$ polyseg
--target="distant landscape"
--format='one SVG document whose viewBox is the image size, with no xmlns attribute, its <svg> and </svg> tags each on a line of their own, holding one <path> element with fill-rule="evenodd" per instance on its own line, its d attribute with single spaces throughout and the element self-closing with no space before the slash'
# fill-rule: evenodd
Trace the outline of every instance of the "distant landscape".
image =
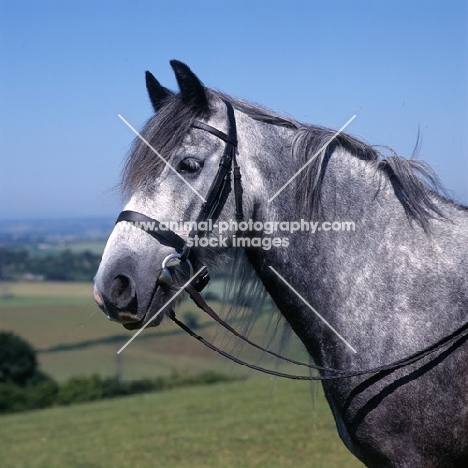
<svg viewBox="0 0 468 468">
<path fill-rule="evenodd" d="M 23 220 L 0 220 L 0 243 L 11 245 L 42 245 L 42 249 L 62 247 L 81 241 L 105 241 L 111 232 L 114 224 L 115 220 L 110 218 L 90 218 L 68 219 L 45 219 Z"/>
<path fill-rule="evenodd" d="M 89 219 L 41 220 L 0 221 L 0 278 L 3 282 L 23 280 L 30 281 L 91 281 L 98 267 L 105 244 L 113 226 L 113 220 L 105 218 Z M 7 294 L 4 283 L 0 294 Z"/>
</svg>

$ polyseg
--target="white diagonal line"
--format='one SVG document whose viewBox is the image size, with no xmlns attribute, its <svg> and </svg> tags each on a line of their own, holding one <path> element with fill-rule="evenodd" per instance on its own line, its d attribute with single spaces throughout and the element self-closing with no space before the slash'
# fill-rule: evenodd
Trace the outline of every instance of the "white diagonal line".
<svg viewBox="0 0 468 468">
<path fill-rule="evenodd" d="M 319 154 L 339 135 L 356 117 L 356 115 L 353 115 L 329 140 L 297 171 L 276 193 L 268 200 L 268 204 L 275 199 L 294 179 L 313 161 L 315 157 Z"/>
<path fill-rule="evenodd" d="M 206 199 L 188 182 L 178 173 L 176 169 L 172 167 L 172 165 L 167 162 L 159 153 L 140 133 L 119 113 L 118 116 L 137 136 L 139 138 L 163 161 L 165 165 L 177 175 L 203 202 L 206 202 Z"/>
<path fill-rule="evenodd" d="M 354 353 L 358 353 L 343 337 L 336 329 L 311 306 L 304 298 L 271 266 L 268 267 L 289 287 L 307 306 L 326 324 Z"/>
<path fill-rule="evenodd" d="M 193 279 L 199 275 L 207 266 L 203 266 L 167 301 L 156 313 L 149 321 L 145 323 L 143 327 L 136 332 L 127 342 L 124 346 L 117 351 L 117 354 L 119 354 L 139 335 L 162 311 L 165 308 L 182 292 L 183 292 Z"/>
</svg>

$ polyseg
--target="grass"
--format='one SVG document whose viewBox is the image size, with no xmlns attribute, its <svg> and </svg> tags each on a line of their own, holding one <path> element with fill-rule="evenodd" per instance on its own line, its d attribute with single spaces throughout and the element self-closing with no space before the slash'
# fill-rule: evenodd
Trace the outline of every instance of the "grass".
<svg viewBox="0 0 468 468">
<path fill-rule="evenodd" d="M 176 370 L 194 373 L 210 369 L 221 370 L 224 364 L 211 352 L 205 349 L 197 342 L 174 328 L 169 322 L 156 329 L 146 329 L 121 355 L 117 362 L 117 350 L 129 340 L 134 333 L 124 329 L 121 325 L 108 321 L 92 302 L 78 306 L 72 303 L 62 305 L 50 302 L 49 306 L 40 303 L 35 306 L 30 304 L 8 308 L 0 308 L 0 323 L 3 330 L 13 331 L 28 341 L 38 350 L 39 364 L 46 373 L 59 380 L 63 380 L 73 375 L 88 375 L 96 372 L 104 376 L 114 376 L 119 365 L 121 376 L 126 379 L 134 379 L 148 376 L 167 375 Z M 214 332 L 215 326 L 208 326 L 202 329 L 208 336 Z M 182 318 L 185 310 L 192 310 L 192 305 L 185 303 L 180 313 Z"/>
<path fill-rule="evenodd" d="M 179 372 L 197 373 L 208 370 L 226 371 L 245 374 L 245 369 L 231 364 L 179 330 L 168 320 L 156 329 L 147 329 L 125 349 L 118 360 L 116 352 L 135 333 L 125 330 L 122 326 L 107 320 L 91 298 L 91 285 L 87 283 L 40 282 L 36 283 L 12 283 L 10 289 L 17 303 L 8 305 L 9 299 L 0 299 L 0 323 L 3 330 L 13 331 L 27 340 L 40 351 L 38 355 L 41 368 L 56 379 L 63 380 L 71 376 L 98 373 L 106 377 L 115 375 L 118 370 L 123 379 L 133 379 L 171 374 L 175 370 Z M 191 302 L 183 302 L 178 309 L 177 315 L 182 318 L 187 311 L 196 314 L 202 327 L 197 331 L 207 338 L 216 339 L 219 344 L 224 334 L 217 332 L 217 328 L 211 320 Z M 258 326 L 254 328 L 252 337 L 261 343 L 267 318 L 261 318 Z M 252 362 L 258 361 L 258 354 L 247 347 L 242 355 Z M 293 343 L 292 350 L 295 357 L 301 352 L 297 343 Z M 220 303 L 210 302 L 216 311 L 220 309 Z M 223 340 L 223 347 L 229 349 L 229 341 Z"/>
<path fill-rule="evenodd" d="M 65 408 L 61 407 L 21 414 L 2 416 L 0 427 L 0 458 L 4 468 L 109 467 L 120 468 L 166 467 L 171 468 L 273 467 L 352 468 L 362 467 L 347 450 L 338 438 L 331 414 L 320 391 L 312 404 L 309 384 L 302 382 L 256 379 L 246 381 L 180 389 L 159 393 L 140 395 L 101 402 L 83 404 Z"/>
<path fill-rule="evenodd" d="M 360 467 L 339 439 L 330 411 L 320 391 L 313 407 L 309 383 L 263 379 L 251 371 L 247 381 L 181 389 L 85 404 L 4 416 L 0 420 L 0 458 L 2 467 L 28 468 L 81 467 L 238 467 Z M 133 334 L 117 324 L 108 321 L 91 299 L 91 285 L 87 283 L 44 283 L 15 283 L 8 286 L 13 299 L 0 298 L 0 329 L 15 331 L 41 350 L 38 355 L 41 369 L 60 381 L 75 375 L 98 373 L 104 376 L 114 376 L 118 370 L 124 380 L 167 375 L 174 371 L 194 374 L 207 370 L 246 376 L 244 367 L 233 365 L 177 329 L 168 320 L 156 329 L 147 329 L 117 358 L 116 352 Z M 178 312 L 179 318 L 189 311 L 198 314 L 201 327 L 197 331 L 229 351 L 232 343 L 216 331 L 217 327 L 188 301 L 180 305 Z M 262 317 L 252 331 L 252 340 L 260 342 L 265 334 L 266 318 Z M 294 340 L 288 354 L 295 358 L 308 359 Z M 258 364 L 258 354 L 246 347 L 241 357 Z M 285 366 L 279 370 L 296 373 L 298 369 Z M 215 310 L 219 310 L 220 303 L 210 302 Z"/>
<path fill-rule="evenodd" d="M 64 282 L 49 281 L 45 282 L 19 282 L 3 283 L 2 287 L 4 295 L 0 297 L 0 311 L 3 309 L 32 306 L 32 307 L 48 305 L 68 305 L 72 304 L 83 305 L 92 304 L 92 284 L 85 282 Z"/>
</svg>

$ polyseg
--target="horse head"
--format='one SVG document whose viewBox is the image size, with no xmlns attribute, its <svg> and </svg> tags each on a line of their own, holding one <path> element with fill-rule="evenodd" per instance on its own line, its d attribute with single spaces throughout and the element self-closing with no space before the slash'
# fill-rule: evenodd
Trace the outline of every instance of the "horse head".
<svg viewBox="0 0 468 468">
<path fill-rule="evenodd" d="M 208 90 L 186 64 L 176 61 L 170 61 L 180 89 L 178 95 L 162 86 L 151 73 L 146 72 L 146 85 L 155 114 L 147 123 L 133 145 L 123 175 L 122 186 L 127 202 L 107 243 L 99 269 L 95 278 L 94 295 L 96 301 L 109 319 L 121 323 L 128 329 L 140 328 L 150 322 L 154 326 L 160 323 L 164 314 L 172 309 L 160 310 L 171 297 L 176 284 L 181 284 L 188 280 L 194 268 L 215 263 L 226 248 L 223 242 L 211 242 L 198 249 L 191 247 L 207 227 L 199 226 L 204 222 L 212 227 L 222 209 L 224 218 L 233 219 L 235 210 L 233 197 L 228 197 L 231 189 L 230 175 L 236 151 L 234 109 L 216 93 Z M 195 221 L 201 231 L 193 227 Z"/>
</svg>

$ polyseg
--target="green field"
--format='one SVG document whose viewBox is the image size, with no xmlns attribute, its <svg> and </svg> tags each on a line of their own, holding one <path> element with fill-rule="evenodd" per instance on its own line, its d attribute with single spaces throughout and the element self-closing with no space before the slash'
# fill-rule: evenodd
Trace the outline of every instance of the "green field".
<svg viewBox="0 0 468 468">
<path fill-rule="evenodd" d="M 7 286 L 11 297 L 0 298 L 0 329 L 12 331 L 27 339 L 39 352 L 39 363 L 44 371 L 60 381 L 74 375 L 89 375 L 96 372 L 104 376 L 114 376 L 119 368 L 119 373 L 123 379 L 133 379 L 170 374 L 174 371 L 193 374 L 208 370 L 246 374 L 245 369 L 231 364 L 217 354 L 212 352 L 177 328 L 172 322 L 166 321 L 156 329 L 147 329 L 125 349 L 118 361 L 116 352 L 135 333 L 125 330 L 121 325 L 108 321 L 91 298 L 92 285 L 87 283 L 38 282 L 34 283 L 13 283 Z M 228 350 L 232 344 L 209 318 L 191 302 L 183 302 L 176 313 L 181 319 L 188 311 L 198 315 L 201 328 L 197 331 L 205 337 L 214 340 Z M 267 316 L 260 318 L 257 326 L 252 331 L 252 337 L 261 343 L 267 323 Z M 290 348 L 292 355 L 299 358 L 308 359 L 298 341 L 292 341 Z M 258 353 L 247 347 L 243 353 L 244 358 L 254 362 L 259 358 Z M 216 310 L 220 310 L 220 303 L 210 302 Z"/>
<path fill-rule="evenodd" d="M 2 416 L 0 428 L 0 458 L 2 467 L 223 467 L 274 467 L 279 466 L 316 467 L 361 467 L 339 440 L 329 408 L 317 386 L 313 405 L 310 385 L 303 382 L 269 379 L 232 364 L 183 333 L 168 321 L 156 329 L 146 330 L 126 348 L 118 363 L 116 352 L 133 334 L 117 324 L 108 321 L 91 299 L 91 284 L 38 282 L 8 284 L 8 297 L 0 297 L 0 329 L 13 331 L 29 341 L 39 352 L 38 356 L 41 369 L 60 381 L 74 375 L 89 375 L 93 373 L 109 376 L 119 373 L 124 380 L 170 374 L 174 372 L 195 374 L 209 369 L 248 377 L 247 381 L 188 388 L 65 407 Z M 184 302 L 177 313 L 180 318 L 189 311 L 199 314 L 200 327 L 197 332 L 231 350 L 232 344 L 192 303 Z M 268 322 L 266 316 L 261 316 L 250 336 L 256 341 L 262 341 Z M 292 340 L 287 355 L 303 360 L 307 358 L 298 341 Z M 258 363 L 259 355 L 246 347 L 240 355 L 247 360 Z M 298 372 L 293 368 L 284 366 L 280 370 Z M 220 303 L 210 302 L 219 311 Z M 270 364 L 266 358 L 261 364 Z"/>
<path fill-rule="evenodd" d="M 353 458 L 338 438 L 331 415 L 320 392 L 313 404 L 308 383 L 285 381 L 255 380 L 188 388 L 67 407 L 55 408 L 2 417 L 0 428 L 0 457 L 4 468 L 23 468 L 102 467 L 127 468 L 165 467 L 169 468 L 272 467 L 350 468 L 363 466 Z"/>
<path fill-rule="evenodd" d="M 123 378 L 130 379 L 171 373 L 173 370 L 184 371 L 189 368 L 195 373 L 212 367 L 210 361 L 211 353 L 176 331 L 169 322 L 157 330 L 149 328 L 123 352 L 118 363 L 116 351 L 134 334 L 117 324 L 109 321 L 95 304 L 91 296 L 92 286 L 88 283 L 37 282 L 39 283 L 13 283 L 8 287 L 11 297 L 0 299 L 0 328 L 15 332 L 30 342 L 39 352 L 39 362 L 44 371 L 60 381 L 74 375 L 88 375 L 94 373 L 99 373 L 104 376 L 112 376 L 116 374 L 118 365 Z M 194 308 L 187 302 L 181 309 L 181 315 Z M 61 347 L 63 350 L 50 351 Z"/>
</svg>

